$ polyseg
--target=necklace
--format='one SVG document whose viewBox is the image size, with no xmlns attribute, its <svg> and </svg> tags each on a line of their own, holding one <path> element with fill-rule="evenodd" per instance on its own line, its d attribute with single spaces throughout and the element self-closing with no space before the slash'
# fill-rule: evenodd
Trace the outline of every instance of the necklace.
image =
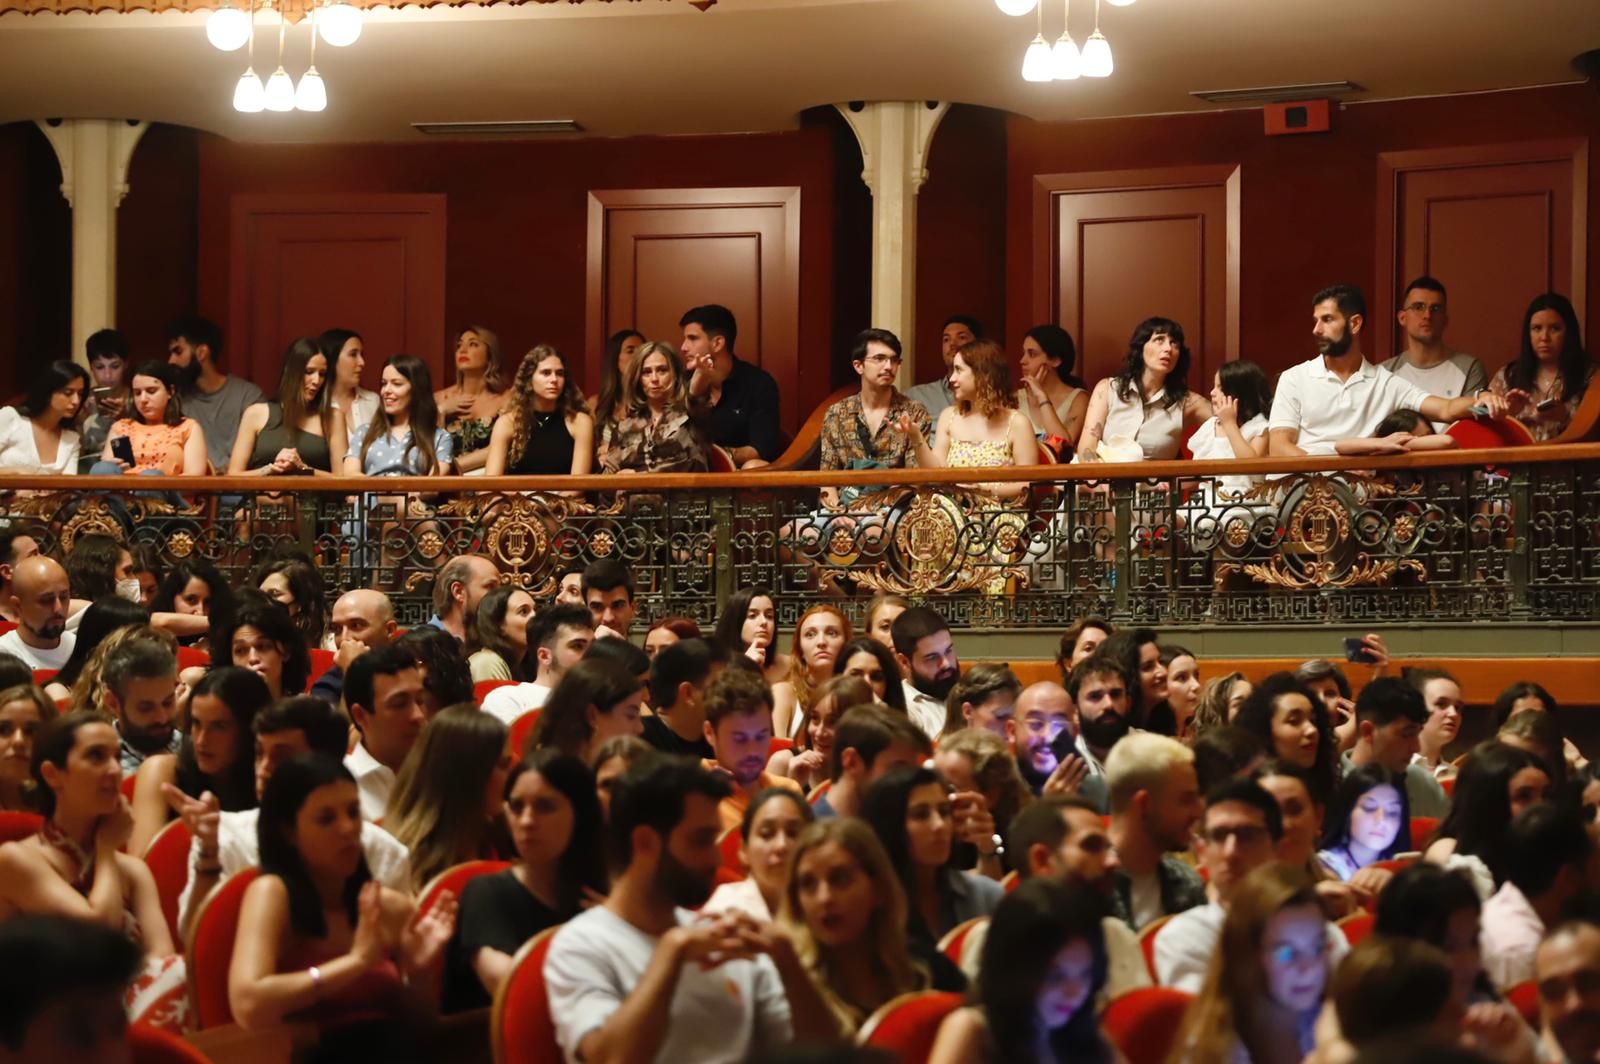
<svg viewBox="0 0 1600 1064">
<path fill-rule="evenodd" d="M 94 857 L 61 829 L 52 819 L 46 819 L 40 829 L 39 834 L 42 842 L 73 860 L 77 870 L 75 877 L 70 880 L 73 886 L 82 893 L 87 893 L 88 886 L 93 883 Z"/>
</svg>

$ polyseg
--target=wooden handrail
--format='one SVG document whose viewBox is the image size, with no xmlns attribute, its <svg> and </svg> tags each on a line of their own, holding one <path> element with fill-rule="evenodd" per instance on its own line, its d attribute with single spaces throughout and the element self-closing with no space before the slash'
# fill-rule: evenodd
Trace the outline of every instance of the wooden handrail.
<svg viewBox="0 0 1600 1064">
<path fill-rule="evenodd" d="M 753 470 L 748 472 L 516 477 L 325 477 L 7 476 L 0 480 L 0 489 L 15 491 L 88 491 L 274 494 L 355 494 L 535 492 L 597 492 L 630 491 L 804 489 L 852 485 L 951 485 L 974 482 L 1056 482 L 1161 479 L 1295 473 L 1410 470 L 1573 463 L 1600 459 L 1600 442 L 1425 452 L 1396 456 L 1267 458 L 1250 460 L 1102 463 L 986 468 L 935 468 L 815 471 Z"/>
</svg>

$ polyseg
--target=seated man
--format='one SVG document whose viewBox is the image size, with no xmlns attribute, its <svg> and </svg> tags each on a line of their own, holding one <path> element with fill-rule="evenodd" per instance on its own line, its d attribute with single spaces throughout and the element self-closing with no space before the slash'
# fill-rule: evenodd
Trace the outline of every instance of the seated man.
<svg viewBox="0 0 1600 1064">
<path fill-rule="evenodd" d="M 527 645 L 538 663 L 534 681 L 499 687 L 489 692 L 482 702 L 482 709 L 509 725 L 529 711 L 542 708 L 560 679 L 572 665 L 582 659 L 595 637 L 591 611 L 585 605 L 557 604 L 537 611 L 527 622 Z"/>
<path fill-rule="evenodd" d="M 1413 759 L 1420 749 L 1420 732 L 1429 719 L 1429 711 L 1420 692 L 1405 680 L 1395 677 L 1379 677 L 1368 684 L 1357 697 L 1355 709 L 1357 736 L 1354 746 L 1342 755 L 1343 772 L 1376 762 L 1405 779 L 1409 811 L 1412 816 L 1443 818 L 1450 803 L 1441 785 L 1426 765 Z"/>
<path fill-rule="evenodd" d="M 903 692 L 908 714 L 932 741 L 945 731 L 947 697 L 960 677 L 959 661 L 947 623 L 935 609 L 915 605 L 901 612 L 891 626 L 893 647 L 903 675 Z"/>
<path fill-rule="evenodd" d="M 222 369 L 222 332 L 215 324 L 204 318 L 189 316 L 174 321 L 167 329 L 168 360 L 178 371 L 182 415 L 195 419 L 203 431 L 209 465 L 213 471 L 227 470 L 244 409 L 265 399 L 261 389 L 248 379 L 227 375 Z"/>
<path fill-rule="evenodd" d="M 366 652 L 355 659 L 346 678 L 345 697 L 351 720 L 361 732 L 361 741 L 343 760 L 358 785 L 363 819 L 373 821 L 383 820 L 399 770 L 427 722 L 421 674 L 412 652 L 397 644 Z"/>
<path fill-rule="evenodd" d="M 852 708 L 840 717 L 835 728 L 829 789 L 812 804 L 817 818 L 859 815 L 865 789 L 895 768 L 919 766 L 932 755 L 932 742 L 904 713 L 877 704 Z"/>
<path fill-rule="evenodd" d="M 1550 1059 L 1574 1062 L 1592 1062 L 1600 1059 L 1600 928 L 1591 922 L 1573 921 L 1558 926 L 1545 937 L 1538 949 L 1535 961 L 1535 978 L 1539 986 L 1542 1026 L 1542 1041 Z"/>
<path fill-rule="evenodd" d="M 564 924 L 551 941 L 544 974 L 557 1040 L 567 1060 L 718 1064 L 760 1059 L 794 1041 L 831 1040 L 839 1029 L 785 931 L 733 909 L 704 920 L 687 909 L 703 905 L 710 896 L 721 861 L 717 840 L 722 831 L 717 804 L 729 795 L 727 780 L 681 758 L 661 757 L 631 769 L 617 781 L 610 803 L 607 846 L 613 879 L 607 900 Z"/>
<path fill-rule="evenodd" d="M 636 611 L 634 578 L 627 566 L 613 558 L 602 558 L 591 563 L 583 570 L 581 585 L 582 598 L 592 613 L 592 624 L 597 638 L 612 635 L 625 639 L 629 637 Z"/>
<path fill-rule="evenodd" d="M 1020 773 L 1035 794 L 1052 795 L 1078 794 L 1104 813 L 1110 810 L 1103 771 L 1096 765 L 1093 771 L 1084 756 L 1074 751 L 1082 739 L 1075 722 L 1071 700 L 1065 688 L 1052 681 L 1040 681 L 1028 686 L 1017 698 L 1014 719 L 1014 749 Z"/>
<path fill-rule="evenodd" d="M 480 601 L 500 585 L 501 575 L 493 562 L 482 555 L 465 554 L 450 558 L 440 569 L 435 579 L 432 600 L 434 613 L 426 623 L 449 633 L 465 646 Z"/>
<path fill-rule="evenodd" d="M 69 1063 L 131 1060 L 126 1042 L 127 1015 L 123 1003 L 129 984 L 141 969 L 142 953 L 138 945 L 120 932 L 90 921 L 44 916 L 14 916 L 0 923 L 0 997 L 7 1005 L 0 1023 L 0 1061 Z"/>
<path fill-rule="evenodd" d="M 1481 406 L 1494 418 L 1507 414 L 1507 398 L 1485 390 L 1451 399 L 1434 395 L 1364 358 L 1360 335 L 1367 320 L 1363 293 L 1353 285 L 1335 285 L 1318 292 L 1313 300 L 1314 334 L 1320 355 L 1280 374 L 1269 421 L 1269 453 L 1276 457 L 1335 454 L 1338 441 L 1373 436 L 1382 420 L 1400 408 L 1412 408 L 1433 421 L 1447 423 L 1470 415 L 1473 406 Z"/>
<path fill-rule="evenodd" d="M 1157 984 L 1196 994 L 1202 989 L 1222 928 L 1228 904 L 1235 889 L 1252 870 L 1273 861 L 1282 832 L 1281 815 L 1276 800 L 1256 783 L 1249 780 L 1233 779 L 1208 794 L 1198 845 L 1201 863 L 1208 873 L 1213 902 L 1177 914 L 1157 932 L 1154 947 Z M 1330 923 L 1327 932 L 1329 970 L 1335 970 L 1350 948 L 1342 932 Z"/>
<path fill-rule="evenodd" d="M 68 574 L 61 564 L 49 557 L 36 553 L 13 564 L 9 601 L 10 615 L 16 618 L 18 626 L 0 636 L 0 650 L 15 656 L 37 670 L 58 670 L 66 663 L 75 646 L 76 635 L 66 626 L 71 598 Z"/>
<path fill-rule="evenodd" d="M 399 636 L 399 628 L 394 617 L 393 606 L 387 595 L 380 591 L 362 588 L 345 592 L 335 602 L 331 613 L 329 629 L 335 644 L 336 656 L 333 664 L 313 684 L 310 693 L 337 707 L 343 698 L 344 673 L 354 660 L 366 651 L 389 645 Z"/>
<path fill-rule="evenodd" d="M 721 305 L 710 304 L 689 309 L 679 321 L 683 331 L 681 351 L 686 369 L 692 373 L 688 389 L 692 395 L 709 399 L 709 429 L 713 442 L 731 452 L 735 467 L 743 469 L 765 466 L 777 458 L 781 451 L 779 396 L 777 383 L 770 373 L 753 364 L 739 359 L 734 351 L 738 328 L 733 313 Z"/>
<path fill-rule="evenodd" d="M 175 656 L 166 644 L 151 638 L 135 638 L 124 643 L 107 655 L 102 672 L 105 710 L 112 714 L 119 739 L 120 762 L 125 775 L 135 773 L 147 758 L 154 754 L 177 753 L 183 745 L 183 735 L 175 725 L 177 710 L 177 664 Z"/>
<path fill-rule="evenodd" d="M 976 319 L 966 315 L 957 314 L 947 318 L 942 328 L 941 349 L 944 372 L 938 379 L 914 386 L 907 391 L 906 396 L 927 410 L 929 416 L 935 423 L 943 410 L 955 403 L 949 379 L 956 353 L 966 344 L 984 337 L 983 328 Z"/>
<path fill-rule="evenodd" d="M 1106 779 L 1111 815 L 1110 836 L 1118 855 L 1112 911 L 1136 931 L 1164 916 L 1176 914 L 1206 903 L 1205 884 L 1193 868 L 1174 855 L 1187 849 L 1202 806 L 1192 750 L 1170 737 L 1139 733 L 1119 741 L 1106 761 Z"/>
<path fill-rule="evenodd" d="M 900 340 L 887 330 L 867 329 L 856 336 L 852 352 L 852 365 L 860 380 L 860 391 L 831 405 L 825 413 L 819 436 L 821 470 L 895 469 L 916 466 L 915 441 L 896 428 L 903 416 L 916 422 L 925 439 L 933 437 L 933 422 L 926 408 L 899 392 L 894 383 L 903 356 Z M 822 504 L 828 509 L 849 509 L 856 498 L 873 490 L 873 486 L 850 486 L 840 489 L 826 487 L 821 490 Z"/>
<path fill-rule="evenodd" d="M 684 639 L 661 648 L 651 661 L 649 684 L 651 705 L 655 713 L 642 719 L 644 741 L 663 753 L 693 757 L 700 760 L 714 760 L 717 754 L 707 735 L 706 689 L 726 665 L 726 656 L 720 647 L 700 639 Z"/>
<path fill-rule="evenodd" d="M 171 784 L 163 788 L 169 803 L 183 819 L 193 838 L 189 854 L 189 877 L 178 903 L 179 926 L 186 940 L 201 902 L 224 877 L 259 865 L 258 808 L 220 813 L 216 797 L 209 792 L 198 796 L 186 795 Z M 348 722 L 329 703 L 310 695 L 279 699 L 256 714 L 253 722 L 256 794 L 258 799 L 276 767 L 292 758 L 311 752 L 338 758 L 343 756 L 348 743 Z M 371 821 L 363 819 L 360 842 L 371 876 L 385 885 L 407 893 L 411 891 L 409 857 L 405 847 Z"/>
<path fill-rule="evenodd" d="M 713 749 L 714 759 L 705 767 L 725 773 L 731 781 L 731 793 L 718 805 L 725 831 L 741 825 L 751 797 L 763 789 L 779 787 L 803 793 L 799 784 L 792 779 L 768 773 L 764 770 L 771 753 L 773 699 L 770 687 L 758 674 L 742 668 L 722 671 L 707 687 L 704 700 L 704 737 Z"/>
<path fill-rule="evenodd" d="M 1595 889 L 1592 870 L 1595 842 L 1576 810 L 1553 803 L 1542 803 L 1529 808 L 1511 822 L 1504 841 L 1505 881 L 1483 906 L 1479 939 L 1485 972 L 1502 992 L 1535 976 L 1537 950 L 1547 930 L 1577 915 L 1587 892 Z"/>
<path fill-rule="evenodd" d="M 1397 319 L 1406 337 L 1406 348 L 1383 364 L 1383 368 L 1432 395 L 1450 399 L 1475 394 L 1489 388 L 1489 379 L 1481 362 L 1473 356 L 1453 350 L 1444 342 L 1448 321 L 1447 296 L 1443 283 L 1431 277 L 1423 276 L 1412 280 L 1402 293 Z M 1441 423 L 1433 427 L 1441 432 L 1445 426 Z"/>
</svg>

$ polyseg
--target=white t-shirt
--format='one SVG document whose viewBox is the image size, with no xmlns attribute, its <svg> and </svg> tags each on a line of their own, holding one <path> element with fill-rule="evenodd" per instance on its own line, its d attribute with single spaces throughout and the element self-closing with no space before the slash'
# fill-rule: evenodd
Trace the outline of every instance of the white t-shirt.
<svg viewBox="0 0 1600 1064">
<path fill-rule="evenodd" d="M 1269 421 L 1269 430 L 1298 429 L 1297 445 L 1310 455 L 1335 455 L 1335 444 L 1342 440 L 1372 436 L 1384 418 L 1402 408 L 1418 409 L 1432 394 L 1380 367 L 1366 361 L 1344 382 L 1327 368 L 1321 355 L 1287 369 L 1280 375 Z"/>
<path fill-rule="evenodd" d="M 27 663 L 30 668 L 38 670 L 58 670 L 63 667 L 71 655 L 75 645 L 76 633 L 64 630 L 57 648 L 48 650 L 33 647 L 23 642 L 19 629 L 14 629 L 0 636 L 0 650 L 14 655 Z"/>
<path fill-rule="evenodd" d="M 1145 874 L 1130 876 L 1130 907 L 1134 925 L 1141 929 L 1165 915 L 1161 896 L 1160 879 L 1157 873 L 1151 872 Z"/>
<path fill-rule="evenodd" d="M 366 749 L 363 742 L 344 758 L 344 765 L 351 773 L 357 783 L 363 820 L 374 822 L 382 820 L 386 814 L 390 796 L 396 781 L 396 775 L 394 771 L 376 760 Z"/>
<path fill-rule="evenodd" d="M 1214 902 L 1177 914 L 1157 931 L 1154 949 L 1157 984 L 1197 994 L 1203 989 L 1212 956 L 1217 950 L 1226 913 L 1220 904 Z M 1330 923 L 1326 926 L 1328 971 L 1332 973 L 1349 950 L 1349 944 L 1338 927 Z"/>
<path fill-rule="evenodd" d="M 259 809 L 220 813 L 218 824 L 218 859 L 222 870 L 220 879 L 244 869 L 258 866 L 260 862 L 258 827 Z M 363 822 L 361 832 L 361 845 L 371 876 L 382 885 L 411 894 L 409 855 L 405 847 L 381 828 L 369 822 Z M 179 923 L 182 927 L 187 921 L 189 908 L 193 903 L 192 890 L 199 861 L 199 840 L 194 840 L 189 851 L 187 880 L 178 902 Z"/>
<path fill-rule="evenodd" d="M 707 971 L 690 962 L 681 966 L 661 1043 L 654 1059 L 663 1064 L 732 1064 L 758 1058 L 762 1052 L 789 1044 L 794 1037 L 790 1008 L 779 974 L 769 958 L 760 955 L 754 959 L 729 961 Z M 660 941 L 603 907 L 592 908 L 566 923 L 553 938 L 545 964 L 545 981 L 558 1041 L 567 1061 L 576 1064 L 581 1040 L 607 1022 L 640 983 Z M 677 920 L 684 927 L 700 919 L 689 910 L 677 910 Z"/>
<path fill-rule="evenodd" d="M 509 726 L 518 718 L 530 711 L 542 708 L 548 700 L 552 689 L 539 683 L 526 682 L 497 688 L 490 692 L 482 703 L 481 709 L 496 717 Z"/>
<path fill-rule="evenodd" d="M 1220 430 L 1217 418 L 1213 416 L 1198 427 L 1189 439 L 1189 448 L 1195 460 L 1234 460 L 1238 458 L 1227 435 Z M 1243 475 L 1229 475 L 1217 478 L 1216 486 L 1221 493 L 1218 498 L 1222 500 L 1231 500 L 1245 493 L 1262 478 Z M 1239 428 L 1246 442 L 1253 441 L 1267 430 L 1267 417 L 1263 414 L 1257 414 Z"/>
<path fill-rule="evenodd" d="M 1474 394 L 1488 387 L 1488 379 L 1482 364 L 1470 355 L 1456 352 L 1438 364 L 1424 368 L 1413 364 L 1404 352 L 1382 363 L 1384 368 L 1433 395 L 1451 399 Z M 1435 431 L 1441 431 L 1447 426 L 1443 423 L 1434 422 Z"/>
<path fill-rule="evenodd" d="M 947 709 L 945 704 L 930 696 L 925 694 L 912 685 L 910 681 L 902 680 L 903 692 L 908 714 L 913 722 L 932 740 L 937 741 L 943 730 L 946 721 Z"/>
</svg>

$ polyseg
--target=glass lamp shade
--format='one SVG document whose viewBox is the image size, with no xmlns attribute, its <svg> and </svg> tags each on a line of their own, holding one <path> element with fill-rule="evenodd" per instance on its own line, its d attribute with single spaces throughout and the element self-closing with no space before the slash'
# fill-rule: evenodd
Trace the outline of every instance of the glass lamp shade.
<svg viewBox="0 0 1600 1064">
<path fill-rule="evenodd" d="M 1036 35 L 1025 54 L 1022 70 L 1023 79 L 1030 82 L 1048 82 L 1052 79 L 1050 46 L 1043 40 L 1042 36 Z"/>
<path fill-rule="evenodd" d="M 237 84 L 233 100 L 233 105 L 237 111 L 245 113 L 255 113 L 263 110 L 265 101 L 265 91 L 260 78 L 252 69 L 248 69 Z"/>
<path fill-rule="evenodd" d="M 1001 12 L 1009 16 L 1022 16 L 1032 12 L 1040 0 L 995 0 L 997 6 Z"/>
<path fill-rule="evenodd" d="M 1064 33 L 1055 43 L 1051 51 L 1051 71 L 1054 80 L 1074 80 L 1081 76 L 1081 56 L 1076 42 L 1068 35 Z"/>
<path fill-rule="evenodd" d="M 294 105 L 296 109 L 308 112 L 321 112 L 327 107 L 327 97 L 324 81 L 313 66 L 301 78 L 294 93 Z"/>
<path fill-rule="evenodd" d="M 1112 52 L 1108 41 L 1097 29 L 1085 43 L 1082 50 L 1082 60 L 1081 73 L 1087 77 L 1108 77 L 1113 71 Z"/>
<path fill-rule="evenodd" d="M 324 41 L 331 46 L 344 47 L 354 43 L 360 37 L 362 30 L 362 20 L 360 11 L 353 4 L 338 2 L 320 10 L 317 15 L 317 28 Z"/>
<path fill-rule="evenodd" d="M 294 81 L 281 65 L 267 81 L 264 91 L 264 105 L 267 110 L 278 112 L 285 112 L 293 110 L 295 105 Z"/>
<path fill-rule="evenodd" d="M 250 35 L 250 20 L 248 15 L 240 9 L 229 6 L 218 9 L 208 17 L 206 25 L 207 38 L 212 45 L 220 50 L 227 52 L 235 51 L 245 45 Z"/>
<path fill-rule="evenodd" d="M 1124 7 L 1130 6 L 1136 2 L 1136 0 L 1107 0 L 1107 3 L 1113 6 Z"/>
</svg>

